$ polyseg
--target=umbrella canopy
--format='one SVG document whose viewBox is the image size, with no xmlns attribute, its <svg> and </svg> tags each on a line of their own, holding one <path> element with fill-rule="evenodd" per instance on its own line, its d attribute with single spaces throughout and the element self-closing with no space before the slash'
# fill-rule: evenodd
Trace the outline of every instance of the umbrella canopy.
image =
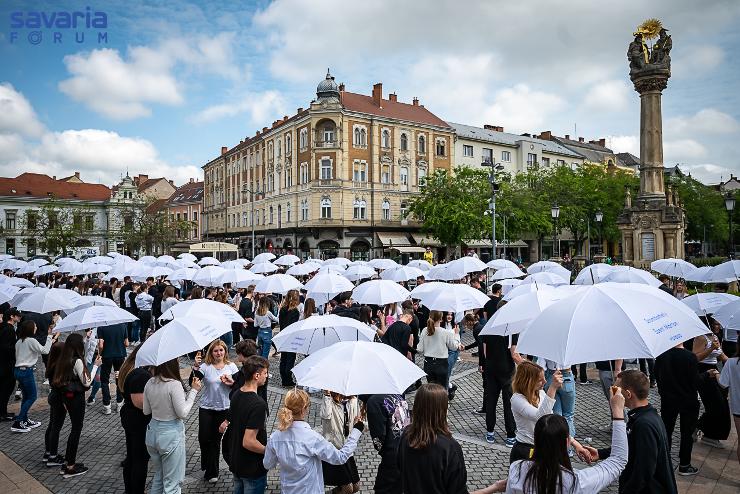
<svg viewBox="0 0 740 494">
<path fill-rule="evenodd" d="M 663 274 L 674 277 L 684 278 L 696 269 L 696 266 L 682 259 L 674 258 L 658 259 L 651 263 L 651 270 Z"/>
<path fill-rule="evenodd" d="M 43 266 L 42 266 L 35 271 L 34 274 L 35 277 L 41 276 L 58 271 L 59 268 L 60 267 L 54 264 L 48 264 Z"/>
<path fill-rule="evenodd" d="M 187 253 L 182 253 L 177 256 L 178 259 L 184 260 L 188 260 L 193 262 L 197 262 L 197 258 L 195 255 L 185 252 Z"/>
<path fill-rule="evenodd" d="M 348 396 L 364 394 L 403 394 L 412 383 L 426 375 L 422 370 L 392 347 L 382 344 L 363 341 L 340 342 L 320 350 L 301 361 L 292 371 L 299 385 L 328 390 Z"/>
<path fill-rule="evenodd" d="M 80 297 L 83 303 L 68 312 L 73 312 L 85 308 L 95 306 L 105 306 L 118 307 L 118 304 L 112 300 L 101 296 L 94 296 L 84 295 Z"/>
<path fill-rule="evenodd" d="M 197 264 L 201 266 L 210 266 L 208 265 L 216 266 L 220 266 L 220 263 L 221 264 L 219 260 L 211 256 L 206 256 L 197 261 Z"/>
<path fill-rule="evenodd" d="M 368 262 L 368 265 L 374 268 L 374 269 L 378 269 L 382 270 L 394 268 L 399 265 L 391 259 L 380 258 L 376 258 Z"/>
<path fill-rule="evenodd" d="M 226 270 L 218 266 L 209 265 L 197 271 L 193 277 L 192 281 L 200 286 L 211 287 L 217 287 L 222 286 L 221 279 Z"/>
<path fill-rule="evenodd" d="M 715 313 L 719 309 L 724 306 L 739 299 L 737 296 L 725 293 L 698 293 L 680 300 L 694 311 L 698 316 L 704 316 Z"/>
<path fill-rule="evenodd" d="M 447 279 L 445 274 L 447 268 L 447 264 L 438 264 L 434 266 L 429 270 L 425 274 L 425 278 L 427 281 L 431 281 L 443 279 Z"/>
<path fill-rule="evenodd" d="M 87 258 L 83 261 L 83 264 L 103 264 L 110 265 L 114 263 L 116 260 L 108 256 L 103 256 L 97 255 L 99 256 L 94 256 Z"/>
<path fill-rule="evenodd" d="M 488 266 L 477 258 L 470 256 L 465 256 L 447 263 L 447 275 L 453 277 L 447 279 L 460 279 L 470 273 L 484 271 L 488 269 Z"/>
<path fill-rule="evenodd" d="M 345 268 L 352 263 L 349 259 L 342 257 L 335 257 L 337 258 L 332 258 L 325 261 L 324 265 L 336 265 L 341 266 Z"/>
<path fill-rule="evenodd" d="M 319 266 L 315 264 L 311 263 L 297 264 L 289 268 L 285 273 L 292 276 L 305 276 L 318 270 Z"/>
<path fill-rule="evenodd" d="M 3 270 L 7 269 L 9 270 L 16 271 L 23 267 L 27 265 L 27 262 L 18 259 L 10 258 L 12 259 L 7 259 L 1 262 L 0 263 L 0 268 Z"/>
<path fill-rule="evenodd" d="M 417 268 L 425 272 L 432 268 L 432 264 L 425 260 L 421 259 L 416 259 L 418 260 L 413 260 L 408 263 L 407 266 Z"/>
<path fill-rule="evenodd" d="M 518 279 L 506 279 L 497 281 L 495 282 L 502 286 L 502 294 L 505 295 L 508 293 L 514 288 L 521 285 L 522 281 Z"/>
<path fill-rule="evenodd" d="M 290 290 L 295 289 L 299 290 L 303 288 L 302 284 L 292 276 L 285 274 L 273 274 L 266 277 L 256 283 L 255 290 L 258 293 L 272 293 L 285 294 Z"/>
<path fill-rule="evenodd" d="M 333 294 L 330 298 L 344 291 L 351 291 L 355 286 L 346 278 L 339 274 L 327 272 L 328 273 L 319 273 L 306 283 L 305 286 L 308 292 L 326 294 Z"/>
<path fill-rule="evenodd" d="M 552 360 L 563 368 L 578 363 L 627 358 L 654 358 L 681 342 L 705 333 L 707 328 L 690 308 L 670 295 L 656 288 L 644 285 L 611 283 L 606 282 L 588 287 L 545 308 L 541 313 L 520 336 L 517 347 L 519 352 Z"/>
<path fill-rule="evenodd" d="M 11 307 L 17 307 L 19 303 L 29 296 L 35 293 L 44 293 L 48 291 L 48 288 L 32 286 L 30 287 L 21 287 L 20 291 L 15 294 L 10 302 Z"/>
<path fill-rule="evenodd" d="M 32 282 L 24 278 L 9 277 L 8 279 L 4 280 L 4 284 L 8 284 L 22 288 L 29 288 L 34 286 Z"/>
<path fill-rule="evenodd" d="M 397 283 L 389 280 L 372 280 L 362 283 L 353 289 L 353 299 L 359 303 L 363 304 L 384 306 L 388 304 L 400 302 L 408 299 L 410 295 L 409 291 Z"/>
<path fill-rule="evenodd" d="M 153 256 L 149 255 L 145 255 L 145 256 L 140 257 L 138 261 L 141 263 L 149 265 L 153 265 L 156 263 L 157 259 Z"/>
<path fill-rule="evenodd" d="M 160 316 L 159 320 L 170 320 L 174 319 L 195 317 L 206 318 L 212 318 L 229 323 L 233 322 L 242 323 L 245 321 L 230 305 L 206 299 L 196 299 L 194 300 L 188 300 L 178 303 L 166 311 Z"/>
<path fill-rule="evenodd" d="M 94 328 L 135 321 L 139 319 L 127 311 L 116 306 L 100 305 L 96 305 L 76 310 L 60 321 L 55 327 L 55 331 L 64 332 L 71 332 L 90 328 Z"/>
<path fill-rule="evenodd" d="M 614 267 L 605 263 L 597 263 L 587 266 L 578 273 L 573 283 L 576 285 L 590 285 L 602 282 L 607 276 L 613 272 Z"/>
<path fill-rule="evenodd" d="M 241 288 L 245 288 L 256 283 L 256 281 L 262 279 L 263 276 L 251 272 L 242 268 L 238 269 L 226 269 L 220 279 L 221 285 L 230 284 L 234 287 Z"/>
<path fill-rule="evenodd" d="M 414 298 L 420 299 L 425 306 L 432 310 L 455 312 L 462 312 L 473 309 L 481 308 L 490 300 L 488 296 L 473 288 L 468 285 L 458 284 L 450 284 L 436 282 L 432 283 L 425 283 L 411 291 L 410 296 Z"/>
<path fill-rule="evenodd" d="M 0 304 L 6 303 L 11 301 L 17 295 L 21 288 L 8 284 L 2 283 L 0 286 Z"/>
<path fill-rule="evenodd" d="M 60 265 L 59 272 L 64 273 L 69 273 L 74 270 L 80 268 L 83 264 L 78 261 L 73 259 L 66 261 Z"/>
<path fill-rule="evenodd" d="M 15 271 L 15 275 L 18 276 L 23 275 L 32 274 L 36 271 L 37 267 L 38 266 L 31 265 L 30 263 L 21 267 L 17 270 Z"/>
<path fill-rule="evenodd" d="M 509 260 L 505 259 L 494 259 L 485 264 L 490 268 L 498 270 L 498 269 L 513 268 L 519 269 L 519 266 L 515 263 Z"/>
<path fill-rule="evenodd" d="M 17 306 L 18 310 L 44 314 L 53 311 L 73 309 L 83 303 L 81 296 L 74 291 L 66 289 L 53 288 L 51 289 L 42 289 L 43 291 L 35 292 L 23 299 Z"/>
<path fill-rule="evenodd" d="M 730 260 L 732 261 L 727 261 L 716 266 L 708 273 L 707 278 L 710 280 L 707 282 L 717 282 L 717 280 L 725 280 L 730 278 L 733 280 L 740 278 L 740 260 Z"/>
<path fill-rule="evenodd" d="M 539 284 L 556 286 L 569 284 L 568 280 L 557 274 L 549 272 L 537 272 L 529 275 L 523 280 L 523 284 Z"/>
<path fill-rule="evenodd" d="M 274 264 L 270 262 L 257 262 L 251 266 L 250 270 L 254 273 L 260 274 L 269 273 L 273 273 L 279 270 L 279 267 Z"/>
<path fill-rule="evenodd" d="M 162 364 L 168 361 L 194 351 L 202 349 L 231 329 L 230 324 L 218 318 L 207 318 L 194 316 L 185 318 L 172 320 L 157 331 L 142 344 L 137 354 L 135 363 L 137 367 L 149 365 L 153 366 Z M 175 306 L 183 305 L 185 301 Z"/>
<path fill-rule="evenodd" d="M 269 252 L 265 252 L 255 256 L 252 262 L 255 264 L 266 262 L 270 262 L 277 257 L 273 254 Z"/>
<path fill-rule="evenodd" d="M 526 284 L 522 283 L 519 285 L 514 287 L 504 295 L 503 300 L 508 301 L 514 300 L 513 299 L 531 292 L 541 291 L 554 290 L 554 287 L 544 284 L 538 284 L 530 283 Z"/>
<path fill-rule="evenodd" d="M 273 262 L 273 264 L 287 266 L 292 266 L 300 261 L 299 257 L 292 254 L 287 254 L 282 256 L 281 256 Z"/>
<path fill-rule="evenodd" d="M 357 281 L 363 279 L 368 279 L 373 278 L 377 274 L 375 270 L 370 266 L 366 265 L 354 265 L 347 268 L 342 274 L 346 278 L 351 281 Z"/>
<path fill-rule="evenodd" d="M 49 264 L 49 263 L 46 259 L 40 258 L 29 260 L 27 266 L 30 266 L 36 268 Z"/>
<path fill-rule="evenodd" d="M 655 287 L 660 286 L 661 282 L 657 278 L 647 271 L 641 269 L 624 266 L 621 266 L 616 268 L 605 277 L 603 281 L 621 283 L 636 283 L 643 284 Z"/>
<path fill-rule="evenodd" d="M 714 267 L 712 266 L 703 266 L 697 268 L 685 276 L 685 280 L 690 281 L 704 283 L 709 283 L 708 275 Z M 723 281 L 729 282 L 734 281 L 734 278 L 729 278 Z"/>
<path fill-rule="evenodd" d="M 558 301 L 573 294 L 572 292 L 563 290 L 539 290 L 517 297 L 496 311 L 483 328 L 479 335 L 493 335 L 506 336 L 522 332 L 543 310 Z"/>
<path fill-rule="evenodd" d="M 545 261 L 539 261 L 534 263 L 527 268 L 528 274 L 533 274 L 542 272 L 555 274 L 566 280 L 569 285 L 570 282 L 571 272 L 558 263 L 551 261 L 543 260 Z"/>
<path fill-rule="evenodd" d="M 325 264 L 318 269 L 318 273 L 329 273 L 342 274 L 345 272 L 345 268 L 339 264 Z"/>
<path fill-rule="evenodd" d="M 177 265 L 181 268 L 187 268 L 200 269 L 200 266 L 196 263 L 192 261 L 185 259 L 178 259 L 177 261 Z"/>
<path fill-rule="evenodd" d="M 175 281 L 186 280 L 191 281 L 195 275 L 199 270 L 194 269 L 190 268 L 182 268 L 175 271 L 166 277 L 171 281 Z"/>
<path fill-rule="evenodd" d="M 174 272 L 174 270 L 170 268 L 166 267 L 159 266 L 155 266 L 149 269 L 149 276 L 156 278 L 168 276 Z"/>
<path fill-rule="evenodd" d="M 736 299 L 725 304 L 715 311 L 712 317 L 720 323 L 724 329 L 729 329 L 740 330 L 740 300 Z"/>
<path fill-rule="evenodd" d="M 272 339 L 278 351 L 284 351 L 303 354 L 311 354 L 321 349 L 341 341 L 373 341 L 376 331 L 360 321 L 350 318 L 330 314 L 319 316 L 313 316 L 294 323 L 282 330 Z"/>
<path fill-rule="evenodd" d="M 399 282 L 415 279 L 420 276 L 424 276 L 424 271 L 420 270 L 422 269 L 406 266 L 398 266 L 398 267 L 385 270 L 381 273 L 381 279 Z"/>
<path fill-rule="evenodd" d="M 166 263 L 174 263 L 177 261 L 176 260 L 173 256 L 169 255 L 162 255 L 157 258 L 158 263 L 159 262 Z"/>
<path fill-rule="evenodd" d="M 496 271 L 490 278 L 492 280 L 501 280 L 526 276 L 526 273 L 522 272 L 517 266 L 513 268 L 501 268 Z"/>
<path fill-rule="evenodd" d="M 238 269 L 243 269 L 243 266 L 239 263 L 234 260 L 230 260 L 228 261 L 222 262 L 220 266 L 225 269 L 229 270 Z"/>
</svg>

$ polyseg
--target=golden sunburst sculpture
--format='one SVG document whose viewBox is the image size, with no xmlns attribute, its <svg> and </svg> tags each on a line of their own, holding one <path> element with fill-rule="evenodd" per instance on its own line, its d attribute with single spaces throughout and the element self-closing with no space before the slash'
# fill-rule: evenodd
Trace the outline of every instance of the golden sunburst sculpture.
<svg viewBox="0 0 740 494">
<path fill-rule="evenodd" d="M 653 18 L 646 20 L 639 26 L 634 34 L 637 35 L 642 35 L 643 39 L 649 40 L 658 37 L 660 31 L 662 27 L 662 24 L 660 20 Z"/>
</svg>

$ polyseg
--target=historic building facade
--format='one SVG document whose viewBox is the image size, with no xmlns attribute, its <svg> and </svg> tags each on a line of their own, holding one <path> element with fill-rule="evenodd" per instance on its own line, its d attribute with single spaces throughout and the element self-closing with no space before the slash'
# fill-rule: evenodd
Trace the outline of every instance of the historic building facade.
<svg viewBox="0 0 740 494">
<path fill-rule="evenodd" d="M 232 148 L 222 148 L 220 155 L 204 166 L 204 235 L 208 240 L 223 239 L 239 244 L 245 254 L 251 252 L 251 232 L 254 227 L 257 251 L 292 252 L 304 258 L 312 256 L 345 256 L 352 259 L 367 259 L 380 256 L 392 249 L 397 253 L 406 254 L 424 251 L 425 239 L 419 235 L 419 226 L 403 218 L 405 209 L 427 175 L 437 169 L 450 169 L 454 161 L 454 129 L 421 105 L 416 97 L 411 104 L 399 102 L 393 92 L 384 99 L 382 84 L 374 85 L 371 96 L 348 92 L 329 73 L 317 88 L 317 97 L 307 109 L 299 108 L 295 115 L 274 122 Z"/>
</svg>

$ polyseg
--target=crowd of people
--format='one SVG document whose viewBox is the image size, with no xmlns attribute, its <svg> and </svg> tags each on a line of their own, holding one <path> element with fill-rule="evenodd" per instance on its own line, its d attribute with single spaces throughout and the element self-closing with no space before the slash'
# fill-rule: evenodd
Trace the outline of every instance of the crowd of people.
<svg viewBox="0 0 740 494">
<path fill-rule="evenodd" d="M 622 493 L 677 493 L 675 475 L 694 475 L 699 472 L 691 463 L 693 443 L 698 439 L 712 447 L 721 447 L 731 431 L 731 420 L 740 430 L 740 365 L 736 332 L 722 328 L 717 321 L 706 315 L 707 333 L 670 349 L 656 359 L 631 363 L 621 360 L 594 362 L 610 415 L 611 448 L 596 449 L 577 440 L 577 385 L 588 385 L 588 362 L 565 369 L 550 361 L 517 352 L 517 336 L 479 336 L 484 325 L 504 304 L 501 284 L 489 282 L 484 273 L 473 273 L 462 280 L 490 297 L 481 309 L 457 313 L 431 310 L 415 299 L 383 306 L 358 305 L 348 291 L 321 305 L 296 289 L 280 296 L 243 288 L 202 288 L 189 282 L 173 283 L 151 277 L 141 284 L 128 277 L 108 282 L 49 274 L 44 284 L 111 299 L 138 319 L 132 323 L 104 326 L 60 338 L 55 329 L 61 314 L 22 313 L 5 303 L 0 335 L 0 420 L 10 422 L 13 433 L 29 433 L 43 424 L 28 415 L 38 396 L 35 370 L 41 357 L 49 386 L 44 461 L 47 467 L 59 467 L 64 479 L 83 475 L 89 468 L 76 459 L 86 411 L 93 410 L 100 389 L 103 415 L 118 410 L 127 448 L 122 472 L 126 493 L 145 493 L 148 473 L 153 473 L 149 493 L 178 493 L 186 471 L 185 422 L 197 403 L 200 468 L 205 483 L 218 483 L 220 458 L 228 463 L 236 494 L 265 492 L 268 472 L 279 466 L 280 489 L 285 493 L 354 492 L 373 490 L 378 493 L 466 493 L 468 480 L 464 452 L 449 430 L 447 412 L 457 388 L 450 378 L 461 352 L 470 351 L 482 376 L 481 399 L 474 411 L 485 416 L 484 440 L 511 448 L 509 475 L 476 492 L 546 493 L 597 492 L 616 481 Z M 378 344 L 387 344 L 424 369 L 427 383 L 416 382 L 402 394 L 344 396 L 325 389 L 319 400 L 320 433 L 309 426 L 310 391 L 297 387 L 292 373 L 297 354 L 277 351 L 272 343 L 273 334 L 302 319 L 328 313 L 359 320 L 375 330 Z M 181 301 L 203 298 L 230 305 L 244 320 L 191 357 L 192 366 L 182 367 L 187 359 L 174 359 L 157 366 L 136 367 L 135 359 L 142 342 L 168 322 L 160 317 Z M 380 460 L 373 486 L 362 485 L 354 452 L 366 427 Z M 271 359 L 279 358 L 280 383 L 287 388 L 279 410 L 269 410 L 267 390 Z M 661 277 L 662 289 L 681 299 L 686 294 L 685 283 Z M 679 465 L 671 461 L 672 433 L 680 416 Z M 16 386 L 22 395 L 19 412 L 11 415 L 7 408 Z M 67 415 L 71 424 L 64 452 L 59 450 L 60 434 Z M 661 413 L 650 403 L 650 389 L 657 386 Z M 495 426 L 502 410 L 505 435 L 498 439 Z M 276 414 L 277 427 L 268 436 L 268 416 Z M 464 347 L 461 337 L 471 331 L 474 342 Z M 574 470 L 574 456 L 591 466 Z"/>
</svg>

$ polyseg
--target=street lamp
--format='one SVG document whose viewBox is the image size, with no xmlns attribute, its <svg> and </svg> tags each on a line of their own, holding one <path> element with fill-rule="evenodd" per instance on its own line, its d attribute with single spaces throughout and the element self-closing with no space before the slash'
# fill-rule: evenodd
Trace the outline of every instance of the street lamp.
<svg viewBox="0 0 740 494">
<path fill-rule="evenodd" d="M 733 195 L 729 191 L 725 197 L 725 207 L 728 212 L 729 220 L 729 242 L 728 255 L 731 260 L 734 256 L 733 221 L 732 214 L 735 207 L 735 200 Z"/>
<path fill-rule="evenodd" d="M 599 209 L 595 214 L 595 218 L 599 228 L 599 253 L 602 254 L 603 252 L 602 226 L 603 218 L 603 212 Z"/>
<path fill-rule="evenodd" d="M 553 258 L 557 257 L 558 254 L 556 244 L 557 240 L 557 222 L 560 213 L 560 209 L 556 201 L 551 207 L 551 216 L 553 220 Z"/>
<path fill-rule="evenodd" d="M 261 191 L 257 190 L 253 191 L 244 184 L 242 187 L 242 194 L 245 201 L 247 197 L 250 197 L 251 211 L 251 232 L 252 248 L 251 246 L 252 260 L 253 260 L 255 256 L 255 220 L 254 216 L 255 212 L 254 205 L 254 198 L 255 194 L 259 195 Z"/>
<path fill-rule="evenodd" d="M 496 229 L 496 194 L 499 189 L 499 184 L 496 180 L 496 172 L 503 170 L 503 165 L 495 163 L 492 158 L 486 158 L 481 164 L 481 166 L 490 168 L 489 182 L 491 186 L 491 200 L 488 204 L 492 214 L 492 259 L 497 258 Z"/>
</svg>

